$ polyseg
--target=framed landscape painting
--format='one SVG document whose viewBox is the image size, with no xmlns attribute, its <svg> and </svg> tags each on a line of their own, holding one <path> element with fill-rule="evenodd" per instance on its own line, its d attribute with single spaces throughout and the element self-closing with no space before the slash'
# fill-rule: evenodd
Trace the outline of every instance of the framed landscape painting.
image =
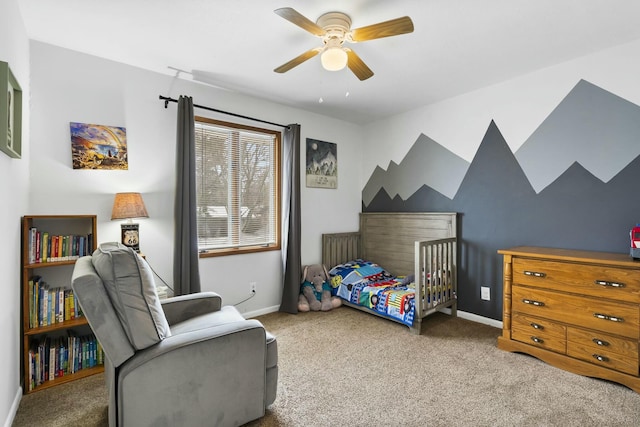
<svg viewBox="0 0 640 427">
<path fill-rule="evenodd" d="M 102 125 L 71 122 L 70 127 L 73 169 L 104 169 L 127 170 L 128 166 L 126 129 L 123 127 L 117 127 Z"/>
<path fill-rule="evenodd" d="M 333 189 L 337 189 L 337 177 L 338 173 L 337 158 L 337 144 L 308 138 L 306 140 L 306 183 L 307 187 L 312 187 Z"/>
</svg>

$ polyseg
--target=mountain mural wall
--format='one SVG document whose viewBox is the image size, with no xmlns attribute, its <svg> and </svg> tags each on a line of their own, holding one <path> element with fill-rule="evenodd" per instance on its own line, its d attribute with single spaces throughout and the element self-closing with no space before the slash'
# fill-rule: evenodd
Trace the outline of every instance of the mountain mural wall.
<svg viewBox="0 0 640 427">
<path fill-rule="evenodd" d="M 417 139 L 400 164 L 391 161 L 386 171 L 379 167 L 375 169 L 362 192 L 363 204 L 368 205 L 382 187 L 389 194 L 398 195 L 404 200 L 417 191 L 423 183 L 429 183 L 430 186 L 448 197 L 453 198 L 459 187 L 469 166 L 468 162 L 453 153 L 432 139 L 423 134 Z"/>
<path fill-rule="evenodd" d="M 536 192 L 541 191 L 576 161 L 601 180 L 607 182 L 631 161 L 640 154 L 640 107 L 582 79 L 516 152 L 516 157 Z"/>
<path fill-rule="evenodd" d="M 495 123 L 491 122 L 477 152 L 467 168 L 454 154 L 419 158 L 419 154 L 437 150 L 414 150 L 415 146 L 426 143 L 421 135 L 404 160 L 390 171 L 376 170 L 363 191 L 363 211 L 459 211 L 459 309 L 498 320 L 502 320 L 502 259 L 497 253 L 498 249 L 521 245 L 569 248 L 628 253 L 630 228 L 640 221 L 640 127 L 640 107 L 582 80 L 576 86 L 514 155 Z M 426 175 L 402 170 L 410 165 L 424 165 L 423 169 L 429 169 L 434 160 L 453 159 L 453 169 L 438 165 L 446 171 L 431 184 Z M 439 190 L 450 169 L 455 182 L 464 167 L 464 175 L 452 198 Z M 408 186 L 400 187 L 398 177 L 412 177 L 420 183 L 418 189 L 406 196 Z M 492 290 L 491 301 L 480 301 L 480 286 L 489 286 Z M 365 202 L 365 190 L 371 192 L 377 187 L 376 194 Z M 598 136 L 586 136 L 594 127 L 598 123 Z M 565 165 L 560 172 L 558 164 Z"/>
</svg>

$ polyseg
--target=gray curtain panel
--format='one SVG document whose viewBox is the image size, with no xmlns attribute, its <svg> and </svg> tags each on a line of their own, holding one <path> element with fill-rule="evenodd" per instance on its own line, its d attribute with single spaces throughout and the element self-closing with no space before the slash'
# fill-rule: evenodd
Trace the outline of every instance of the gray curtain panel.
<svg viewBox="0 0 640 427">
<path fill-rule="evenodd" d="M 291 124 L 284 130 L 283 141 L 283 155 L 282 176 L 283 180 L 282 197 L 283 202 L 282 211 L 282 228 L 283 290 L 280 311 L 294 314 L 298 313 L 297 304 L 301 281 L 301 225 L 300 202 L 300 124 Z"/>
<path fill-rule="evenodd" d="M 180 96 L 178 102 L 177 135 L 177 148 L 176 155 L 177 159 L 175 204 L 174 269 L 174 292 L 175 296 L 201 292 L 199 269 L 196 208 L 197 207 L 195 179 L 195 136 L 193 102 L 192 97 Z"/>
</svg>

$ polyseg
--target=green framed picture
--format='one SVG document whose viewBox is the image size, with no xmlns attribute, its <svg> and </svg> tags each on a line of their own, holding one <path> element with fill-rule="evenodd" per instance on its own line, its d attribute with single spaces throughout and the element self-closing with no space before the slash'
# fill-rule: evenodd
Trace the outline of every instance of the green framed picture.
<svg viewBox="0 0 640 427">
<path fill-rule="evenodd" d="M 8 63 L 0 61 L 0 84 L 3 89 L 0 89 L 0 150 L 12 158 L 20 158 L 22 143 L 21 139 L 22 133 L 22 91 L 18 83 L 10 69 Z"/>
</svg>

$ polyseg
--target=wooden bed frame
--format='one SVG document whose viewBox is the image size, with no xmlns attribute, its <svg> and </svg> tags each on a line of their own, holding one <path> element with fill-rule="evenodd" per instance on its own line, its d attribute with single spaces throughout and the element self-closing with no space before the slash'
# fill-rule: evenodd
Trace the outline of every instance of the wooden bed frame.
<svg viewBox="0 0 640 427">
<path fill-rule="evenodd" d="M 360 232 L 322 234 L 322 262 L 329 269 L 339 264 L 359 258 L 374 262 L 381 266 L 394 275 L 406 275 L 414 273 L 416 286 L 414 323 L 410 329 L 413 333 L 420 334 L 423 318 L 444 308 L 450 308 L 453 316 L 457 316 L 457 213 L 405 213 L 360 213 Z M 391 320 L 395 320 L 343 300 L 343 304 Z"/>
</svg>

